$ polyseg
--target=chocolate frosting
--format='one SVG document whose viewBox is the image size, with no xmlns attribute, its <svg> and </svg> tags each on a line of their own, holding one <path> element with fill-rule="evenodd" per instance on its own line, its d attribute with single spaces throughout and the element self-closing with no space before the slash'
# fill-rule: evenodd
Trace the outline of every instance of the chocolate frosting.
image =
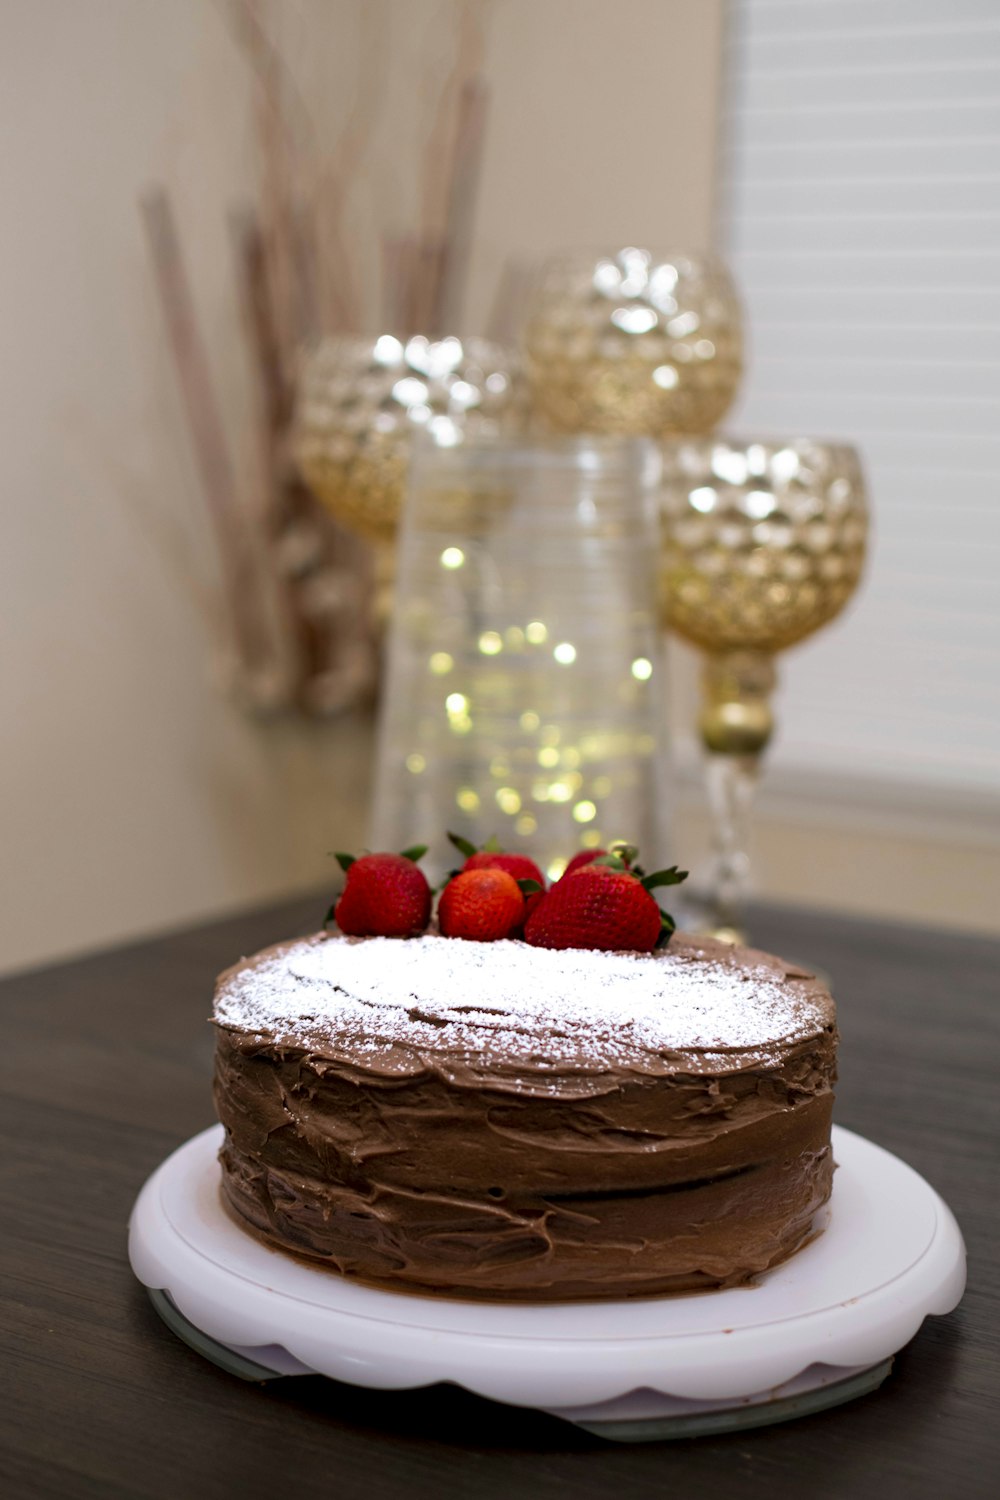
<svg viewBox="0 0 1000 1500">
<path fill-rule="evenodd" d="M 216 1105 L 227 1134 L 221 1154 L 225 1200 L 238 1217 L 268 1242 L 370 1283 L 399 1290 L 531 1301 L 652 1294 L 739 1284 L 794 1252 L 809 1236 L 832 1183 L 830 1131 L 836 1046 L 834 1003 L 814 975 L 768 955 L 680 936 L 657 955 L 550 952 L 515 943 L 476 944 L 430 936 L 408 941 L 315 936 L 265 951 L 221 975 L 216 994 Z"/>
</svg>

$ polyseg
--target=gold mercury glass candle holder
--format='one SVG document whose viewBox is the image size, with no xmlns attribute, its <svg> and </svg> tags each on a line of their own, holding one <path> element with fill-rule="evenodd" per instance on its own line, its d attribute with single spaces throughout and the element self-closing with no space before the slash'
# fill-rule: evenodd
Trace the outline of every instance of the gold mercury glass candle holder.
<svg viewBox="0 0 1000 1500">
<path fill-rule="evenodd" d="M 534 411 L 540 423 L 554 431 L 608 433 L 657 437 L 708 432 L 721 420 L 733 401 L 742 373 L 742 313 L 734 284 L 722 262 L 708 254 L 670 253 L 628 248 L 607 256 L 565 255 L 543 262 L 525 294 L 523 346 Z"/>
<path fill-rule="evenodd" d="M 466 441 L 520 430 L 525 420 L 526 391 L 516 354 L 484 339 L 447 337 L 435 340 L 418 335 L 402 340 L 385 333 L 378 338 L 327 337 L 304 357 L 300 375 L 293 438 L 294 457 L 305 482 L 344 526 L 374 545 L 377 618 L 383 623 L 388 618 L 394 574 L 395 543 L 414 437 L 422 432 L 430 443 L 446 449 Z"/>
<path fill-rule="evenodd" d="M 700 734 L 707 756 L 707 785 L 713 824 L 713 864 L 707 896 L 707 923 L 715 932 L 739 941 L 745 934 L 744 907 L 749 872 L 748 825 L 761 756 L 774 730 L 771 696 L 775 683 L 774 656 L 810 635 L 840 614 L 860 582 L 866 551 L 868 514 L 864 480 L 856 452 L 849 446 L 809 440 L 745 440 L 715 437 L 664 444 L 661 513 L 660 601 L 665 625 L 705 653 Z"/>
</svg>

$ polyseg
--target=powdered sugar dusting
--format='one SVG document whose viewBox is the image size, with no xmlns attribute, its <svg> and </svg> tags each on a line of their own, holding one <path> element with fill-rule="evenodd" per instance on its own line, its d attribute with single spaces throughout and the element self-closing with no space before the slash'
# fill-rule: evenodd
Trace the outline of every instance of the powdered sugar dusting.
<svg viewBox="0 0 1000 1500">
<path fill-rule="evenodd" d="M 223 1026 L 283 1043 L 357 1060 L 360 1066 L 391 1063 L 394 1071 L 409 1071 L 429 1058 L 519 1067 L 536 1073 L 555 1067 L 593 1073 L 616 1065 L 663 1071 L 664 1062 L 703 1053 L 714 1068 L 775 1060 L 786 1044 L 811 1037 L 832 1021 L 832 1001 L 809 975 L 746 949 L 739 956 L 715 944 L 676 939 L 669 950 L 655 955 L 533 948 L 519 942 L 476 943 L 430 935 L 410 940 L 314 936 L 270 951 L 225 975 L 216 996 L 215 1019 Z"/>
</svg>

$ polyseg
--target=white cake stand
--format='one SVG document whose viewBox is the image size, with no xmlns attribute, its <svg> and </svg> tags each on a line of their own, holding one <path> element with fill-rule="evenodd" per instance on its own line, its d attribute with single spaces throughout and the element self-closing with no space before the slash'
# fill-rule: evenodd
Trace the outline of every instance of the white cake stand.
<svg viewBox="0 0 1000 1500">
<path fill-rule="evenodd" d="M 129 1253 L 134 1272 L 172 1328 L 207 1357 L 250 1380 L 316 1373 L 366 1387 L 400 1390 L 446 1380 L 499 1402 L 541 1409 L 619 1441 L 680 1436 L 760 1425 L 832 1406 L 873 1389 L 888 1375 L 893 1355 L 913 1337 L 927 1315 L 948 1313 L 958 1304 L 965 1286 L 965 1251 L 960 1232 L 947 1206 L 922 1178 L 900 1160 L 850 1131 L 834 1128 L 834 1152 L 839 1165 L 824 1232 L 789 1262 L 762 1276 L 754 1287 L 698 1295 L 578 1304 L 482 1304 L 376 1291 L 270 1250 L 234 1222 L 220 1204 L 218 1153 L 223 1131 L 218 1125 L 193 1138 L 169 1157 L 142 1188 L 130 1224 Z"/>
</svg>

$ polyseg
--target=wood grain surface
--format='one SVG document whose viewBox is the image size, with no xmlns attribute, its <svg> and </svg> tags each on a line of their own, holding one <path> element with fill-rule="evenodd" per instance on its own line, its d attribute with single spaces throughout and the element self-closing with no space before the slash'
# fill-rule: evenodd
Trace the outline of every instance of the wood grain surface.
<svg viewBox="0 0 1000 1500">
<path fill-rule="evenodd" d="M 837 1120 L 902 1156 L 943 1194 L 957 1215 L 970 1251 L 970 1287 L 957 1313 L 928 1321 L 879 1392 L 816 1417 L 723 1438 L 621 1447 L 604 1443 L 554 1419 L 490 1403 L 447 1386 L 407 1393 L 371 1392 L 314 1378 L 250 1386 L 212 1367 L 166 1331 L 129 1273 L 125 1226 L 143 1180 L 173 1147 L 211 1122 L 212 1033 L 206 1021 L 214 975 L 241 954 L 318 924 L 325 903 L 319 896 L 5 981 L 0 987 L 3 1037 L 0 1181 L 0 1481 L 5 1499 L 202 1500 L 255 1497 L 485 1500 L 722 1495 L 736 1499 L 972 1500 L 1000 1494 L 1000 1171 L 1000 1000 L 996 942 L 773 909 L 757 912 L 753 932 L 760 945 L 823 968 L 832 978 L 843 1034 Z"/>
</svg>

